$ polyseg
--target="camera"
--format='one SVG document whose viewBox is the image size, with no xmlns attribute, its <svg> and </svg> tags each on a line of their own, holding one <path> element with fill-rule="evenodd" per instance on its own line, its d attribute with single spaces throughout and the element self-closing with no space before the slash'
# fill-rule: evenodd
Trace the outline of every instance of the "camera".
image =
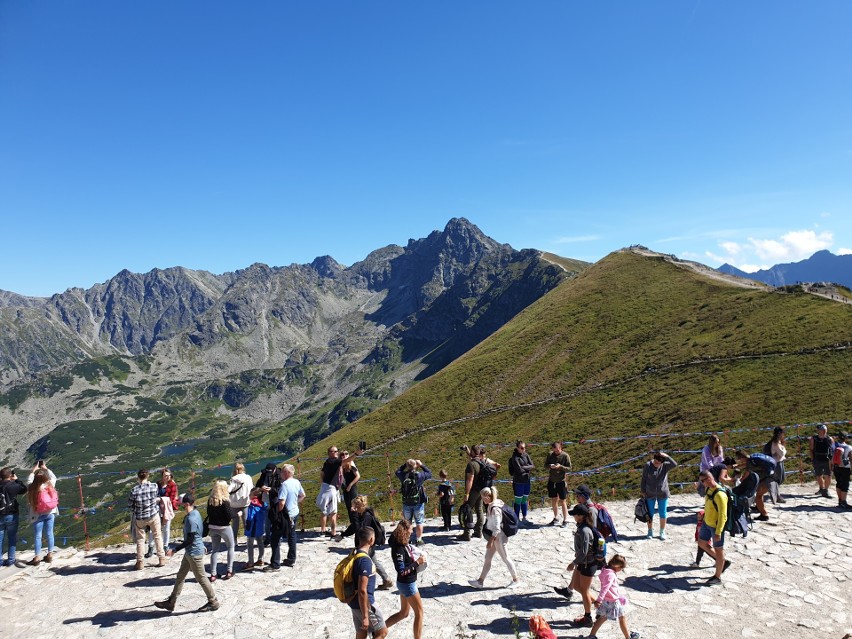
<svg viewBox="0 0 852 639">
<path fill-rule="evenodd" d="M 367 447 L 366 441 L 362 440 L 363 441 L 359 441 L 359 449 L 360 451 L 364 451 L 368 448 Z"/>
</svg>

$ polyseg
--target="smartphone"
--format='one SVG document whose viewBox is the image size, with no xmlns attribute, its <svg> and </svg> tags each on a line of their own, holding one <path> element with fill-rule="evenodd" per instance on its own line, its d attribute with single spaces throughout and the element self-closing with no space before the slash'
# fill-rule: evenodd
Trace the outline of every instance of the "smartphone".
<svg viewBox="0 0 852 639">
<path fill-rule="evenodd" d="M 361 451 L 365 451 L 367 447 L 366 442 L 366 441 L 361 440 L 363 441 L 359 441 L 359 450 Z"/>
<path fill-rule="evenodd" d="M 37 466 L 40 467 L 44 467 L 45 465 L 45 463 L 43 459 L 39 459 L 37 462 Z"/>
</svg>

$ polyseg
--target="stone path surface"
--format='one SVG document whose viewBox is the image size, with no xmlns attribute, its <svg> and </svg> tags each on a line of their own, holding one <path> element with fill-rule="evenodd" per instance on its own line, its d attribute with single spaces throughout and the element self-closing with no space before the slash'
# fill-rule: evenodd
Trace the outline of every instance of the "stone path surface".
<svg viewBox="0 0 852 639">
<path fill-rule="evenodd" d="M 770 522 L 758 523 L 746 539 L 738 537 L 726 543 L 732 563 L 721 586 L 703 585 L 712 572 L 706 556 L 700 569 L 689 568 L 695 554 L 695 514 L 703 501 L 695 494 L 672 497 L 667 541 L 645 539 L 645 525 L 633 521 L 633 502 L 607 503 L 623 539 L 609 545 L 610 553 L 620 552 L 630 564 L 622 576 L 623 590 L 630 600 L 629 625 L 644 637 L 660 639 L 704 639 L 748 637 L 839 639 L 852 629 L 852 587 L 852 513 L 835 509 L 836 500 L 817 497 L 814 484 L 782 486 L 787 503 L 770 508 Z M 232 579 L 214 584 L 223 607 L 212 613 L 195 613 L 205 600 L 198 585 L 189 580 L 173 614 L 158 610 L 152 602 L 168 597 L 181 557 L 172 558 L 167 567 L 133 571 L 134 551 L 130 545 L 83 552 L 64 548 L 52 565 L 0 568 L 0 637 L 10 639 L 49 636 L 70 639 L 87 637 L 120 638 L 130 637 L 351 638 L 354 634 L 349 608 L 335 599 L 332 590 L 333 567 L 352 547 L 351 537 L 338 543 L 306 532 L 300 544 L 297 568 L 282 568 L 278 573 L 240 572 Z M 539 526 L 521 530 L 508 544 L 525 584 L 515 591 L 505 588 L 511 578 L 497 557 L 483 591 L 471 589 L 467 581 L 478 576 L 484 554 L 484 541 L 456 542 L 454 533 L 438 532 L 433 519 L 426 533 L 429 567 L 418 579 L 425 606 L 424 639 L 515 637 L 513 614 L 519 618 L 522 632 L 531 613 L 543 614 L 560 638 L 587 636 L 588 630 L 571 628 L 570 620 L 582 612 L 580 603 L 569 603 L 551 591 L 553 586 L 565 585 L 571 553 L 573 528 L 548 527 L 550 510 L 535 510 L 530 518 Z M 396 590 L 377 593 L 377 606 L 388 616 L 399 608 Z M 392 628 L 388 637 L 412 638 L 411 618 Z M 617 624 L 607 621 L 598 637 L 621 638 Z M 378 553 L 386 568 L 392 567 L 386 547 Z M 237 570 L 247 561 L 244 549 L 237 552 Z"/>
</svg>

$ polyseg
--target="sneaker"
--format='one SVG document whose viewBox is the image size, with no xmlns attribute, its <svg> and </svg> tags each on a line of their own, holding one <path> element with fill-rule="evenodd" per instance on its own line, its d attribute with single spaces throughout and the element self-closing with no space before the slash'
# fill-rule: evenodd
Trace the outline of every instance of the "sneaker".
<svg viewBox="0 0 852 639">
<path fill-rule="evenodd" d="M 53 559 L 53 557 L 52 552 L 48 552 L 44 558 L 44 561 L 48 563 L 52 563 Z"/>
<path fill-rule="evenodd" d="M 567 520 L 563 519 L 561 525 L 560 523 L 560 527 L 564 528 L 567 527 L 568 523 Z"/>
<path fill-rule="evenodd" d="M 515 581 L 512 581 L 507 585 L 507 589 L 515 589 L 519 588 L 522 584 L 523 583 L 519 580 Z"/>
<path fill-rule="evenodd" d="M 383 581 L 382 584 L 377 587 L 377 590 L 389 590 L 393 588 L 395 584 L 391 581 Z"/>
<path fill-rule="evenodd" d="M 41 563 L 41 559 L 37 556 L 35 557 L 29 561 L 28 561 L 26 565 L 33 566 L 37 566 Z"/>
<path fill-rule="evenodd" d="M 243 567 L 243 571 L 249 571 L 254 569 L 255 565 L 253 562 L 249 562 Z"/>
<path fill-rule="evenodd" d="M 662 530 L 661 528 L 659 535 L 659 539 L 665 541 L 666 539 L 666 535 L 665 530 Z"/>
<path fill-rule="evenodd" d="M 282 565 L 288 567 L 294 567 L 295 563 L 295 561 L 288 559 L 286 559 L 282 561 Z"/>
<path fill-rule="evenodd" d="M 480 531 L 474 531 L 471 536 L 474 538 L 481 538 L 482 536 L 482 532 Z"/>
<path fill-rule="evenodd" d="M 425 541 L 424 543 L 423 539 L 419 539 L 416 541 L 416 545 L 421 547 L 425 545 Z"/>
<path fill-rule="evenodd" d="M 831 496 L 829 494 L 827 489 L 824 489 L 822 492 L 822 496 L 825 498 L 831 498 Z"/>
<path fill-rule="evenodd" d="M 705 581 L 706 585 L 718 585 L 722 583 L 721 579 L 717 577 L 713 576 Z"/>
<path fill-rule="evenodd" d="M 640 633 L 635 631 L 631 631 L 629 635 L 629 639 L 640 639 Z"/>
<path fill-rule="evenodd" d="M 553 590 L 558 594 L 564 597 L 569 600 L 571 600 L 574 592 L 572 589 L 565 587 L 554 587 Z"/>
<path fill-rule="evenodd" d="M 725 560 L 723 566 L 722 572 L 724 573 L 731 565 L 732 562 L 729 560 Z"/>
<path fill-rule="evenodd" d="M 170 599 L 166 599 L 168 600 L 154 602 L 154 605 L 158 608 L 169 611 L 170 612 L 174 611 L 175 603 Z"/>
<path fill-rule="evenodd" d="M 483 584 L 477 580 L 473 579 L 475 580 L 469 580 L 468 582 L 473 588 L 477 589 L 481 589 L 485 586 Z"/>
<path fill-rule="evenodd" d="M 782 497 L 779 496 L 776 501 L 776 503 L 781 504 L 782 504 L 786 503 L 786 499 Z"/>
<path fill-rule="evenodd" d="M 758 521 L 768 521 L 769 519 L 768 515 L 761 515 L 755 519 Z"/>
<path fill-rule="evenodd" d="M 700 568 L 700 564 L 697 562 L 693 561 L 690 565 L 690 569 L 691 568 L 695 569 Z"/>
<path fill-rule="evenodd" d="M 218 601 L 212 601 L 214 602 L 209 602 L 205 604 L 198 609 L 198 612 L 209 612 L 214 611 L 219 609 L 220 605 Z"/>
<path fill-rule="evenodd" d="M 460 541 L 470 541 L 471 537 L 469 533 L 466 532 L 462 534 L 457 536 L 456 539 Z"/>
<path fill-rule="evenodd" d="M 280 567 L 277 567 L 270 564 L 271 565 L 267 565 L 262 568 L 262 572 L 272 572 L 280 570 Z"/>
<path fill-rule="evenodd" d="M 547 525 L 549 526 L 553 526 L 557 525 L 558 521 L 557 518 L 555 518 Z"/>
<path fill-rule="evenodd" d="M 588 613 L 580 617 L 574 619 L 573 622 L 575 626 L 582 627 L 591 627 L 593 624 L 592 614 Z"/>
<path fill-rule="evenodd" d="M 653 537 L 653 531 L 652 529 L 648 529 L 647 536 L 648 539 L 652 539 Z"/>
</svg>

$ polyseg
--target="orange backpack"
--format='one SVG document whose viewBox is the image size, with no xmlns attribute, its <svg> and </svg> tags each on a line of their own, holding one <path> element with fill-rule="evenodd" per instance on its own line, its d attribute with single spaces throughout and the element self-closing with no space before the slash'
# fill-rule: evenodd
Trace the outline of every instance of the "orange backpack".
<svg viewBox="0 0 852 639">
<path fill-rule="evenodd" d="M 544 618 L 540 615 L 531 615 L 529 622 L 529 628 L 536 639 L 558 639 L 556 635 Z"/>
</svg>

